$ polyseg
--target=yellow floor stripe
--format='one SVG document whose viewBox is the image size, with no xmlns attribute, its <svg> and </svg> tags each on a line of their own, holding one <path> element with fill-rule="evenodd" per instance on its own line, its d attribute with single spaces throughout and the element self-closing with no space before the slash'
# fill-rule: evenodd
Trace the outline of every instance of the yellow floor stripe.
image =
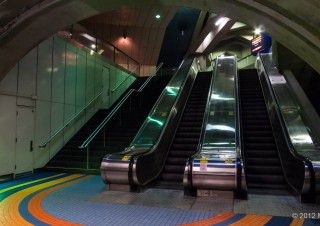
<svg viewBox="0 0 320 226">
<path fill-rule="evenodd" d="M 296 218 L 291 222 L 290 226 L 302 226 L 304 222 L 304 219 L 302 218 Z"/>
<path fill-rule="evenodd" d="M 28 222 L 20 215 L 19 210 L 19 206 L 21 201 L 29 195 L 39 190 L 71 180 L 84 176 L 80 174 L 75 174 L 65 177 L 61 178 L 51 181 L 38 185 L 33 186 L 22 190 L 11 195 L 3 200 L 0 204 L 0 218 L 2 222 L 1 221 L 1 225 L 26 226 L 33 225 Z"/>
<path fill-rule="evenodd" d="M 32 181 L 21 184 L 16 185 L 5 189 L 0 190 L 0 194 L 1 194 L 10 190 L 12 190 L 16 188 L 31 184 L 39 182 L 45 180 L 54 178 L 60 176 L 65 175 L 65 173 L 60 174 L 56 175 L 55 175 L 48 177 Z"/>
<path fill-rule="evenodd" d="M 229 225 L 232 226 L 262 226 L 266 224 L 272 217 L 273 216 L 261 216 L 250 214 L 247 215 L 239 220 Z"/>
</svg>

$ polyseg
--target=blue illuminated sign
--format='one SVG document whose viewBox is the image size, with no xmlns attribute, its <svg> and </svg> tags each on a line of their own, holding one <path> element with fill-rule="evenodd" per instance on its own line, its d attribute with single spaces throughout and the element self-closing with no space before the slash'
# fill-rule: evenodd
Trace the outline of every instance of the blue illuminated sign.
<svg viewBox="0 0 320 226">
<path fill-rule="evenodd" d="M 271 37 L 265 34 L 262 34 L 256 37 L 251 40 L 251 49 L 252 55 L 256 56 L 258 52 L 263 53 L 269 53 L 271 45 Z"/>
</svg>

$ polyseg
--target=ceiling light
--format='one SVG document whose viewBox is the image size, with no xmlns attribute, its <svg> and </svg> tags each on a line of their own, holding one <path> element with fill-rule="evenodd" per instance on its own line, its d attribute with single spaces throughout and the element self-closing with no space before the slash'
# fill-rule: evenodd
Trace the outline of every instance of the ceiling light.
<svg viewBox="0 0 320 226">
<path fill-rule="evenodd" d="M 160 19 L 161 17 L 161 15 L 160 14 L 156 14 L 155 17 L 156 19 Z"/>
<path fill-rule="evenodd" d="M 96 47 L 95 43 L 94 45 L 93 43 L 91 46 L 92 49 L 95 49 Z"/>
<path fill-rule="evenodd" d="M 256 35 L 260 35 L 262 31 L 261 30 L 260 28 L 256 28 L 254 31 L 255 36 Z"/>
</svg>

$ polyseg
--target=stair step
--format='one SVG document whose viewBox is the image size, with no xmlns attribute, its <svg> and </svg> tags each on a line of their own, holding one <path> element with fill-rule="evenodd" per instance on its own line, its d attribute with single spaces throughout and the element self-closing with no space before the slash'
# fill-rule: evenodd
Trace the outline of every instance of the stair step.
<svg viewBox="0 0 320 226">
<path fill-rule="evenodd" d="M 248 188 L 252 189 L 286 190 L 286 183 L 282 172 L 282 168 L 274 138 L 273 133 L 265 103 L 262 91 L 257 72 L 254 70 L 247 69 L 239 71 L 240 86 L 241 110 L 243 138 L 245 170 Z"/>
</svg>

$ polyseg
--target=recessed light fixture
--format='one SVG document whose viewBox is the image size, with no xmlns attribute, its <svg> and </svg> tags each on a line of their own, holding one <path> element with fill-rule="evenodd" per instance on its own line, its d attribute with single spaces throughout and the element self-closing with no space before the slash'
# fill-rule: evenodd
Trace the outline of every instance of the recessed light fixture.
<svg viewBox="0 0 320 226">
<path fill-rule="evenodd" d="M 260 28 L 256 28 L 254 31 L 255 36 L 256 35 L 260 35 L 262 31 Z"/>
<path fill-rule="evenodd" d="M 156 19 L 160 19 L 161 17 L 161 15 L 160 14 L 156 14 L 155 17 Z"/>
</svg>

